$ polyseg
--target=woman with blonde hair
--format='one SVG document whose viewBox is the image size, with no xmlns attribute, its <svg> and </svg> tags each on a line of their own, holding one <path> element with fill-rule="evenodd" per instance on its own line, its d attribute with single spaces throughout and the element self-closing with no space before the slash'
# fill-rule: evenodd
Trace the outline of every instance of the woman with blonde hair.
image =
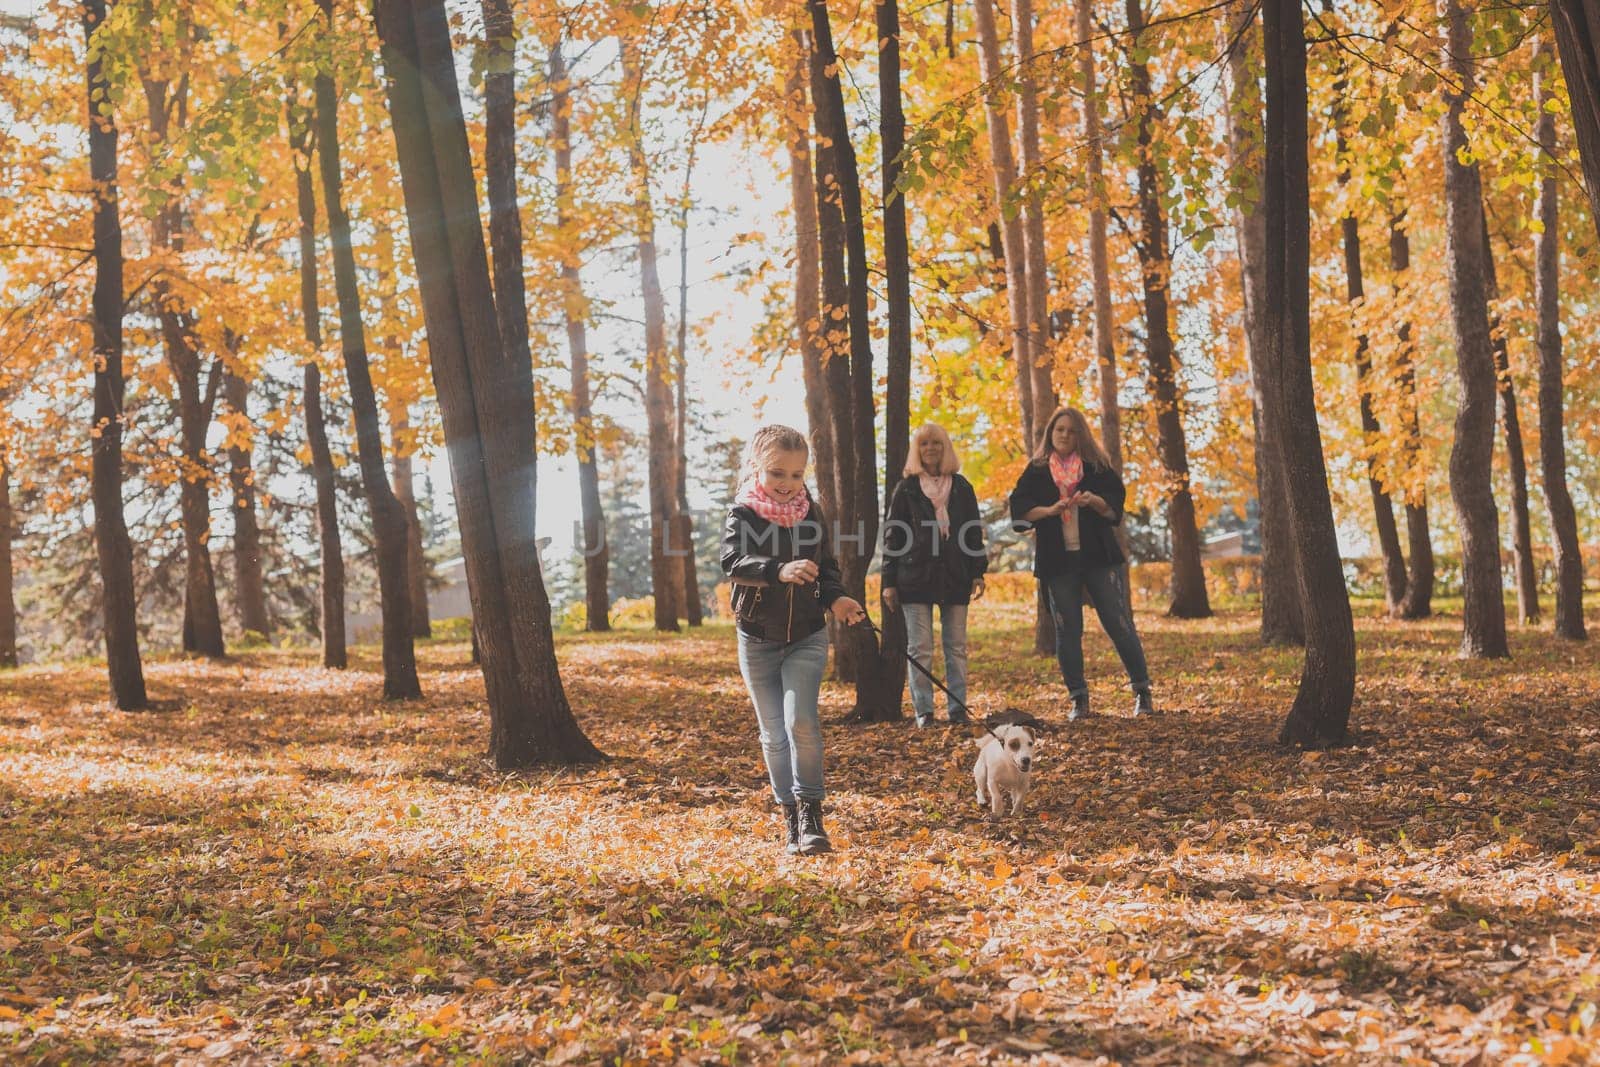
<svg viewBox="0 0 1600 1067">
<path fill-rule="evenodd" d="M 975 492 L 969 481 L 959 474 L 960 460 L 947 431 L 937 424 L 925 424 L 913 434 L 904 472 L 892 495 L 884 531 L 883 600 L 886 610 L 903 610 L 906 624 L 908 656 L 926 669 L 931 669 L 934 607 L 939 607 L 946 679 L 952 700 L 946 711 L 952 724 L 965 721 L 967 658 L 966 623 L 969 603 L 983 595 L 987 560 L 982 523 Z M 934 721 L 934 695 L 928 675 L 913 669 L 908 680 L 917 727 L 926 727 Z"/>
<path fill-rule="evenodd" d="M 1082 649 L 1083 601 L 1086 592 L 1122 661 L 1135 694 L 1134 716 L 1153 712 L 1147 663 L 1122 583 L 1120 568 L 1125 559 L 1113 528 L 1122 521 L 1125 493 L 1123 482 L 1093 434 L 1083 413 L 1065 406 L 1055 411 L 1046 424 L 1035 452 L 1009 498 L 1014 529 L 1035 531 L 1034 574 L 1048 590 L 1055 627 L 1057 660 L 1072 701 L 1069 718 L 1075 720 L 1089 715 L 1089 696 Z"/>
</svg>

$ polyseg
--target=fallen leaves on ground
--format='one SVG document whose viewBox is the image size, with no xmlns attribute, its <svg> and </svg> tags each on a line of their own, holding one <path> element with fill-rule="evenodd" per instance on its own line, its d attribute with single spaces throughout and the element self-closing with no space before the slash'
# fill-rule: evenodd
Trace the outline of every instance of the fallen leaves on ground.
<svg viewBox="0 0 1600 1067">
<path fill-rule="evenodd" d="M 1457 660 L 1455 618 L 1405 626 L 1364 617 L 1354 747 L 1298 754 L 1272 743 L 1298 674 L 1295 653 L 1259 648 L 1243 614 L 1195 625 L 1141 615 L 1164 714 L 1128 720 L 1111 650 L 1097 631 L 1087 639 L 1098 716 L 1068 726 L 1052 662 L 1034 656 L 1022 608 L 978 606 L 973 615 L 972 702 L 979 715 L 1015 704 L 1062 725 L 1045 740 L 1027 813 L 993 824 L 972 799 L 970 727 L 915 731 L 904 725 L 827 728 L 831 858 L 785 857 L 727 627 L 665 637 L 637 633 L 562 638 L 562 672 L 582 725 L 614 759 L 597 767 L 496 774 L 481 757 L 486 728 L 481 682 L 459 643 L 421 647 L 425 701 L 383 704 L 372 649 L 347 673 L 320 670 L 306 651 L 254 652 L 220 664 L 168 660 L 148 667 L 160 712 L 123 715 L 104 703 L 102 668 L 85 664 L 30 667 L 0 679 L 0 1059 L 157 1062 L 992 1063 L 1414 1062 L 1580 1064 L 1600 1057 L 1600 815 L 1600 659 L 1594 649 L 1519 631 L 1510 664 Z M 829 682 L 824 718 L 842 720 L 851 692 Z"/>
</svg>

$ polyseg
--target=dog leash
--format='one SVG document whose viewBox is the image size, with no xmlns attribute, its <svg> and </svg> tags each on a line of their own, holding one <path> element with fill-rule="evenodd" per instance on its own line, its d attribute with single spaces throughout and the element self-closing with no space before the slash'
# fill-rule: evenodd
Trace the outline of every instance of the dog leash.
<svg viewBox="0 0 1600 1067">
<path fill-rule="evenodd" d="M 936 677 L 929 668 L 925 667 L 910 654 L 909 649 L 898 649 L 909 665 L 913 666 L 946 695 L 947 699 L 961 710 L 967 717 L 968 721 L 977 723 L 996 741 L 1002 740 L 985 721 L 973 715 L 970 708 Z M 870 616 L 865 616 L 864 621 L 879 638 L 880 648 L 883 643 L 883 634 L 880 628 L 871 620 Z"/>
</svg>

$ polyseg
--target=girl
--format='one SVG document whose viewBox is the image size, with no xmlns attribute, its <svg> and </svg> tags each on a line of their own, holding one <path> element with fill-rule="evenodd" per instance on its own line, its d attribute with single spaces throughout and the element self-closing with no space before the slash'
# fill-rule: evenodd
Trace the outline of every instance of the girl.
<svg viewBox="0 0 1600 1067">
<path fill-rule="evenodd" d="M 807 855 L 832 851 L 822 821 L 823 757 L 818 698 L 828 650 L 825 615 L 829 610 L 840 623 L 853 624 L 866 618 L 862 605 L 845 594 L 838 567 L 830 551 L 825 518 L 803 483 L 809 452 L 806 437 L 790 427 L 769 424 L 755 431 L 746 451 L 742 483 L 726 518 L 721 551 L 721 566 L 732 581 L 732 605 L 736 617 L 739 665 L 757 715 L 763 753 L 774 796 L 785 812 L 788 852 Z"/>
<path fill-rule="evenodd" d="M 1060 407 L 1047 422 L 1035 453 L 1009 498 L 1014 528 L 1036 531 L 1034 574 L 1047 588 L 1056 630 L 1056 656 L 1073 704 L 1068 719 L 1079 719 L 1089 715 L 1089 697 L 1082 651 L 1083 595 L 1086 591 L 1129 676 L 1135 695 L 1134 716 L 1153 712 L 1146 661 L 1119 574 L 1124 558 L 1113 529 L 1122 519 L 1126 488 L 1095 438 L 1082 412 Z"/>
<path fill-rule="evenodd" d="M 982 596 L 987 562 L 983 527 L 973 486 L 959 474 L 960 460 L 944 427 L 927 423 L 913 434 L 907 465 L 893 493 L 884 532 L 883 601 L 886 610 L 905 610 L 908 655 L 925 668 L 931 668 L 934 606 L 939 607 L 947 685 L 953 698 L 947 711 L 951 724 L 968 720 L 960 705 L 966 700 L 966 625 L 969 602 Z M 933 690 L 929 678 L 913 669 L 907 677 L 918 728 L 933 723 Z"/>
</svg>

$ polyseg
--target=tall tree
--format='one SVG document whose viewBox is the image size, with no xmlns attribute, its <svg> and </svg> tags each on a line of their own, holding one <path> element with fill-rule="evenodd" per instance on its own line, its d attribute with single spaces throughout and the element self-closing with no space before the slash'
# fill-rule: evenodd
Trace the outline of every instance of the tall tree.
<svg viewBox="0 0 1600 1067">
<path fill-rule="evenodd" d="M 1404 317 L 1397 328 L 1398 347 L 1394 373 L 1400 389 L 1402 426 L 1401 453 L 1404 459 L 1408 565 L 1406 591 L 1398 612 L 1401 619 L 1415 620 L 1431 616 L 1431 602 L 1435 573 L 1428 509 L 1415 370 L 1415 350 L 1409 317 Z M 1389 231 L 1390 262 L 1396 307 L 1406 307 L 1406 302 L 1402 295 L 1409 269 L 1409 242 L 1402 211 L 1391 217 Z"/>
<path fill-rule="evenodd" d="M 1577 641 L 1587 638 L 1583 610 L 1583 568 L 1574 507 L 1567 484 L 1564 415 L 1564 372 L 1560 317 L 1559 267 L 1560 261 L 1557 179 L 1553 166 L 1556 156 L 1555 117 L 1550 106 L 1553 59 L 1547 42 L 1542 42 L 1537 52 L 1534 93 L 1540 109 L 1536 130 L 1542 156 L 1536 215 L 1540 224 L 1535 235 L 1535 298 L 1537 347 L 1539 354 L 1539 438 L 1542 479 L 1555 543 L 1556 597 L 1554 626 L 1556 635 Z"/>
<path fill-rule="evenodd" d="M 1028 303 L 1027 257 L 1022 215 L 1011 202 L 1017 188 L 1016 163 L 1003 99 L 1008 77 L 1002 65 L 993 0 L 973 0 L 979 39 L 979 56 L 997 217 L 1003 246 L 1007 296 L 1025 452 L 1034 447 L 1034 413 L 1038 406 L 1033 396 L 1034 353 L 1030 343 L 1033 318 Z"/>
<path fill-rule="evenodd" d="M 645 150 L 642 122 L 643 71 L 634 42 L 622 37 L 619 42 L 627 104 L 625 136 L 632 184 L 632 228 L 639 262 L 645 326 L 645 410 L 649 439 L 648 463 L 651 516 L 651 569 L 657 631 L 678 631 L 677 594 L 681 585 L 681 566 L 672 554 L 671 533 L 675 508 L 674 484 L 675 448 L 673 442 L 669 352 L 666 340 L 664 298 L 659 278 L 649 162 Z"/>
<path fill-rule="evenodd" d="M 235 598 L 241 629 L 266 637 L 271 631 L 266 605 L 259 523 L 256 512 L 255 479 L 252 463 L 251 434 L 248 406 L 249 382 L 237 372 L 227 370 L 223 387 L 224 399 L 234 420 L 228 439 L 229 474 L 234 535 L 233 551 Z"/>
<path fill-rule="evenodd" d="M 1520 426 L 1515 385 L 1510 365 L 1509 344 L 1495 304 L 1499 298 L 1497 275 L 1486 211 L 1479 211 L 1484 223 L 1481 237 L 1483 252 L 1485 290 L 1490 310 L 1490 329 L 1500 421 L 1504 435 L 1511 488 L 1514 566 L 1517 593 L 1519 622 L 1526 625 L 1536 623 L 1540 616 L 1536 568 L 1533 560 L 1526 457 Z"/>
<path fill-rule="evenodd" d="M 533 446 L 533 398 L 500 339 L 447 17 L 442 0 L 374 0 L 374 18 L 382 48 L 384 75 L 435 382 L 450 461 L 473 617 L 490 711 L 490 754 L 498 768 L 591 761 L 601 756 L 574 721 L 556 665 L 549 603 L 539 566 L 533 523 L 533 482 L 528 462 Z"/>
<path fill-rule="evenodd" d="M 672 543 L 680 556 L 682 571 L 681 588 L 684 617 L 690 627 L 703 625 L 703 612 L 698 579 L 697 556 L 694 544 L 694 528 L 687 490 L 688 373 L 687 358 L 688 314 L 688 241 L 692 199 L 692 183 L 698 146 L 709 108 L 708 104 L 702 110 L 689 141 L 678 219 L 679 257 L 679 296 L 675 366 L 676 403 L 675 408 L 675 524 Z"/>
<path fill-rule="evenodd" d="M 1264 164 L 1261 91 L 1262 43 L 1255 5 L 1235 0 L 1222 21 L 1229 74 L 1228 144 L 1235 188 L 1241 193 L 1235 217 L 1240 263 L 1246 345 L 1252 381 L 1253 442 L 1261 543 L 1261 640 L 1268 645 L 1304 645 L 1305 637 L 1292 531 L 1280 466 L 1275 460 L 1261 430 L 1261 402 L 1266 387 L 1266 221 L 1261 200 Z"/>
<path fill-rule="evenodd" d="M 91 428 L 91 480 L 94 509 L 94 531 L 101 583 L 107 665 L 113 701 L 121 711 L 141 710 L 148 705 L 138 641 L 131 543 L 124 518 L 122 451 L 124 384 L 123 360 L 124 268 L 118 182 L 118 131 L 103 51 L 96 47 L 95 34 L 105 21 L 108 7 L 103 0 L 82 0 L 82 20 L 86 41 L 87 105 L 90 176 L 93 189 L 93 257 L 96 271 L 92 297 L 93 369 L 93 422 Z"/>
<path fill-rule="evenodd" d="M 325 65 L 317 71 L 314 82 L 317 153 L 332 253 L 340 327 L 340 344 L 354 415 L 360 475 L 373 526 L 382 626 L 383 691 L 385 699 L 407 699 L 421 696 L 411 629 L 406 515 L 388 480 L 378 402 L 371 378 L 349 216 L 343 204 L 338 121 L 338 98 L 332 73 Z M 334 39 L 332 0 L 318 0 L 324 31 L 330 41 Z"/>
<path fill-rule="evenodd" d="M 412 636 L 418 638 L 426 638 L 432 635 L 428 601 L 429 566 L 424 549 L 420 515 L 416 498 L 411 445 L 406 439 L 411 426 L 403 403 L 390 416 L 393 481 L 393 491 L 404 512 L 407 537 L 407 583 Z M 399 352 L 397 343 L 390 346 L 390 351 Z"/>
<path fill-rule="evenodd" d="M 1310 208 L 1308 162 L 1308 98 L 1301 0 L 1263 0 L 1266 113 L 1263 213 L 1266 221 L 1265 354 L 1267 388 L 1261 397 L 1262 428 L 1285 483 L 1304 605 L 1306 654 L 1298 691 L 1280 732 L 1281 742 L 1307 747 L 1322 747 L 1346 740 L 1356 672 L 1353 621 L 1340 559 L 1316 411 L 1310 352 Z"/>
<path fill-rule="evenodd" d="M 1374 523 L 1384 567 L 1385 601 L 1391 614 L 1397 613 L 1404 598 L 1407 574 L 1391 500 L 1379 461 L 1382 432 L 1374 407 L 1373 396 L 1376 389 L 1368 336 L 1364 330 L 1357 330 L 1353 356 L 1357 373 L 1358 401 L 1369 492 L 1374 514 Z M 1353 206 L 1349 206 L 1340 221 L 1346 281 L 1346 299 L 1354 311 L 1365 303 L 1359 223 Z M 1338 60 L 1338 73 L 1333 85 L 1337 180 L 1340 190 L 1347 189 L 1351 178 L 1350 149 L 1347 134 L 1349 82 L 1342 54 Z M 1332 12 L 1332 0 L 1323 0 L 1324 12 Z"/>
<path fill-rule="evenodd" d="M 1571 105 L 1572 121 L 1590 206 L 1591 220 L 1600 236 L 1600 0 L 1550 0 L 1551 21 Z"/>
<path fill-rule="evenodd" d="M 1171 333 L 1169 291 L 1171 264 L 1158 167 L 1153 146 L 1160 110 L 1154 96 L 1148 59 L 1141 42 L 1146 25 L 1143 0 L 1126 0 L 1129 40 L 1129 67 L 1138 138 L 1137 172 L 1140 234 L 1136 244 L 1140 262 L 1146 324 L 1146 358 L 1149 384 L 1155 409 L 1171 548 L 1171 584 L 1168 614 L 1180 618 L 1203 618 L 1211 615 L 1200 547 L 1176 377 L 1176 357 Z"/>
<path fill-rule="evenodd" d="M 1450 483 L 1461 535 L 1464 606 L 1462 653 L 1475 659 L 1508 656 L 1506 638 L 1498 530 L 1498 512 L 1491 484 L 1496 382 L 1488 315 L 1481 185 L 1477 163 L 1463 163 L 1469 147 L 1461 119 L 1465 101 L 1474 89 L 1475 78 L 1468 18 L 1457 0 L 1447 0 L 1448 39 L 1444 61 L 1455 83 L 1446 87 L 1447 109 L 1441 121 L 1445 175 L 1448 272 L 1460 394 L 1450 461 Z"/>
<path fill-rule="evenodd" d="M 1034 47 L 1034 21 L 1033 0 L 1012 0 L 1013 37 L 1017 55 L 1016 81 L 1017 93 L 1017 129 L 1020 165 L 1021 210 L 1025 263 L 1028 345 L 1033 427 L 1043 427 L 1057 406 L 1053 377 L 1045 222 L 1041 184 L 1043 180 L 1040 144 L 1037 59 Z"/>
<path fill-rule="evenodd" d="M 587 304 L 580 271 L 580 247 L 575 230 L 572 167 L 571 100 L 570 85 L 559 39 L 551 47 L 549 63 L 550 71 L 553 155 L 555 160 L 557 225 L 562 252 L 561 281 L 564 317 L 569 349 L 574 448 L 578 466 L 585 574 L 586 629 L 592 632 L 609 631 L 609 559 L 596 456 L 597 446 L 588 375 Z"/>
<path fill-rule="evenodd" d="M 323 667 L 342 670 L 348 663 L 345 623 L 345 572 L 338 515 L 336 482 L 321 396 L 320 352 L 323 344 L 316 249 L 315 187 L 312 172 L 312 139 L 310 110 L 296 105 L 291 95 L 286 111 L 289 141 L 295 170 L 298 219 L 300 297 L 303 331 L 309 353 L 303 367 L 304 411 L 315 494 L 321 576 L 320 621 Z"/>
<path fill-rule="evenodd" d="M 4 455 L 0 455 L 0 668 L 9 668 L 18 666 L 17 633 L 17 617 L 14 595 L 13 549 L 14 515 L 11 496 L 11 469 Z"/>
<path fill-rule="evenodd" d="M 1099 392 L 1102 444 L 1116 469 L 1122 470 L 1122 441 L 1115 345 L 1115 323 L 1112 307 L 1108 249 L 1107 190 L 1104 174 L 1104 149 L 1094 48 L 1093 0 L 1076 0 L 1075 21 L 1083 108 L 1082 112 L 1086 183 L 1088 192 L 1088 228 L 1094 313 L 1094 339 Z M 1125 541 L 1125 531 L 1119 525 L 1118 533 Z"/>
</svg>

